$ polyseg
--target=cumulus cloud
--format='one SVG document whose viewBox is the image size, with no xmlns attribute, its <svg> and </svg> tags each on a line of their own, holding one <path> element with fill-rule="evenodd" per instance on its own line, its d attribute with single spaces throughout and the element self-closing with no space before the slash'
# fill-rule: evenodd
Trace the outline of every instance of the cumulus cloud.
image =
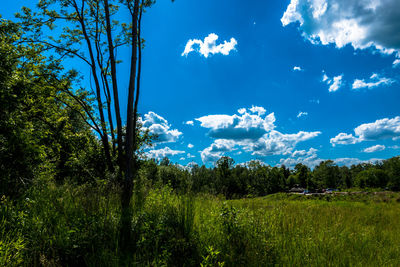
<svg viewBox="0 0 400 267">
<path fill-rule="evenodd" d="M 355 90 L 363 88 L 367 88 L 369 89 L 380 86 L 381 85 L 389 85 L 393 83 L 394 81 L 393 79 L 382 77 L 375 73 L 370 76 L 370 80 L 366 82 L 364 79 L 360 80 L 361 79 L 355 79 L 352 85 L 352 89 L 356 89 Z"/>
<path fill-rule="evenodd" d="M 355 136 L 352 134 L 341 133 L 336 136 L 330 140 L 331 144 L 334 146 L 337 144 L 353 144 L 364 141 L 373 141 L 387 139 L 391 139 L 396 140 L 400 138 L 400 116 L 391 119 L 387 118 L 381 119 L 371 123 L 366 123 L 359 126 L 354 129 Z"/>
<path fill-rule="evenodd" d="M 201 151 L 201 158 L 204 164 L 205 163 L 214 163 L 220 159 L 222 155 L 221 153 L 211 153 L 205 149 L 206 150 Z"/>
<path fill-rule="evenodd" d="M 291 153 L 291 152 L 299 142 L 303 142 L 316 137 L 322 133 L 318 131 L 312 132 L 307 132 L 301 131 L 295 134 L 283 134 L 277 131 L 273 130 L 265 135 L 261 138 L 255 142 L 245 142 L 241 144 L 246 151 L 252 152 L 252 155 L 264 156 L 273 155 L 285 155 Z"/>
<path fill-rule="evenodd" d="M 334 146 L 338 144 L 342 144 L 346 145 L 349 144 L 354 144 L 362 141 L 360 139 L 355 137 L 352 134 L 340 133 L 338 135 L 333 138 L 330 139 L 330 143 Z"/>
<path fill-rule="evenodd" d="M 364 149 L 363 152 L 367 153 L 371 153 L 379 151 L 381 151 L 385 150 L 386 147 L 383 145 L 374 145 L 376 146 L 372 146 Z"/>
<path fill-rule="evenodd" d="M 176 142 L 178 139 L 182 134 L 181 132 L 176 129 L 171 129 L 171 125 L 168 124 L 168 121 L 159 115 L 151 111 L 144 115 L 144 119 L 140 117 L 140 122 L 141 122 L 144 130 L 149 130 L 150 134 L 156 135 L 156 140 L 153 142 L 158 143 Z"/>
<path fill-rule="evenodd" d="M 275 117 L 273 112 L 265 116 L 266 112 L 265 108 L 253 106 L 251 109 L 238 109 L 239 115 L 210 115 L 195 119 L 200 121 L 202 127 L 210 129 L 208 135 L 216 140 L 212 144 L 201 152 L 202 159 L 204 163 L 209 162 L 213 162 L 221 157 L 223 154 L 239 148 L 253 155 L 261 156 L 276 155 L 282 155 L 290 153 L 299 142 L 305 141 L 317 136 L 322 132 L 308 132 L 302 131 L 292 134 L 285 134 L 275 130 Z"/>
<path fill-rule="evenodd" d="M 190 125 L 193 126 L 194 124 L 195 123 L 191 120 L 185 122 L 186 125 Z"/>
<path fill-rule="evenodd" d="M 307 116 L 308 114 L 308 112 L 302 112 L 300 111 L 297 116 L 297 118 L 304 117 L 302 116 Z"/>
<path fill-rule="evenodd" d="M 266 109 L 262 107 L 258 106 L 252 106 L 252 108 L 248 109 L 253 113 L 257 113 L 259 117 L 260 116 L 261 116 L 265 114 L 266 113 Z"/>
<path fill-rule="evenodd" d="M 293 71 L 303 71 L 303 69 L 299 66 L 294 66 L 293 69 Z"/>
<path fill-rule="evenodd" d="M 375 141 L 375 140 L 390 139 L 396 140 L 396 139 L 400 138 L 400 116 L 390 119 L 386 118 L 378 120 L 372 123 L 368 123 L 360 125 L 354 130 L 356 135 L 360 137 L 362 140 Z"/>
<path fill-rule="evenodd" d="M 146 156 L 150 158 L 161 159 L 165 157 L 168 157 L 176 155 L 185 153 L 185 151 L 175 150 L 170 149 L 172 148 L 166 147 L 164 148 L 155 150 L 151 150 L 147 152 L 146 151 Z"/>
<path fill-rule="evenodd" d="M 394 60 L 393 63 L 393 67 L 397 67 L 400 66 L 400 59 L 398 58 Z"/>
<path fill-rule="evenodd" d="M 308 149 L 310 150 L 303 150 L 295 151 L 287 158 L 280 160 L 280 165 L 284 165 L 288 167 L 293 167 L 299 163 L 306 165 L 311 168 L 313 168 L 318 165 L 323 161 L 326 161 L 326 159 L 319 158 L 317 154 L 318 150 L 313 148 Z M 332 159 L 334 163 L 340 166 L 349 166 L 358 164 L 363 163 L 374 163 L 378 161 L 383 161 L 380 159 L 374 158 L 367 160 L 361 160 L 357 158 L 338 158 Z"/>
<path fill-rule="evenodd" d="M 224 153 L 234 150 L 235 144 L 235 142 L 231 140 L 221 139 L 217 139 L 211 145 L 200 152 L 202 161 L 205 163 L 211 163 L 215 162 L 224 155 Z"/>
<path fill-rule="evenodd" d="M 292 153 L 289 158 L 285 158 L 280 160 L 280 165 L 284 165 L 288 167 L 293 167 L 298 164 L 301 163 L 308 166 L 312 168 L 318 165 L 323 160 L 318 158 L 317 151 L 319 150 L 312 148 L 311 147 L 308 151 L 306 150 L 297 150 Z"/>
<path fill-rule="evenodd" d="M 241 108 L 239 109 L 238 110 L 239 115 L 240 114 L 244 114 L 246 112 L 246 108 Z"/>
<path fill-rule="evenodd" d="M 372 158 L 367 160 L 363 160 L 356 158 L 338 158 L 334 160 L 335 163 L 339 165 L 343 165 L 348 166 L 355 165 L 363 163 L 371 163 L 382 162 L 382 159 L 376 158 Z"/>
<path fill-rule="evenodd" d="M 195 119 L 200 122 L 202 127 L 211 129 L 208 133 L 210 137 L 218 139 L 230 139 L 239 140 L 248 139 L 257 140 L 269 131 L 275 128 L 274 121 L 275 123 L 275 117 L 273 112 L 264 117 L 260 117 L 266 112 L 265 108 L 252 106 L 248 111 L 239 108 L 240 115 L 209 115 Z"/>
<path fill-rule="evenodd" d="M 356 49 L 362 49 L 373 47 L 383 53 L 394 53 L 400 51 L 400 36 L 398 33 L 400 26 L 400 1 L 396 0 L 386 0 L 382 1 L 374 0 L 291 0 L 291 1 L 281 19 L 282 25 L 287 26 L 288 24 L 298 22 L 304 37 L 315 44 L 319 43 L 324 45 L 335 44 L 339 49 L 349 44 Z"/>
<path fill-rule="evenodd" d="M 314 148 L 310 148 L 307 152 L 307 150 L 297 150 L 293 152 L 292 152 L 291 156 L 293 157 L 297 157 L 312 156 L 316 155 L 316 153 L 318 150 Z"/>
<path fill-rule="evenodd" d="M 329 88 L 329 92 L 334 92 L 338 90 L 342 85 L 342 77 L 344 76 L 340 75 L 339 76 L 335 76 L 333 79 L 333 81 L 330 86 Z"/>
<path fill-rule="evenodd" d="M 229 55 L 230 52 L 235 49 L 237 42 L 235 38 L 231 38 L 229 42 L 225 40 L 223 44 L 216 45 L 216 41 L 220 38 L 215 33 L 210 33 L 206 38 L 205 36 L 204 41 L 197 39 L 190 39 L 187 43 L 184 52 L 180 56 L 186 56 L 193 51 L 196 51 L 202 55 L 206 58 L 211 54 L 216 54 Z M 196 50 L 192 47 L 196 46 Z"/>
<path fill-rule="evenodd" d="M 189 143 L 187 147 L 189 148 L 193 148 L 194 146 L 194 145 Z"/>
<path fill-rule="evenodd" d="M 328 77 L 324 71 L 323 70 L 323 75 L 322 82 L 325 82 L 328 86 L 329 84 L 329 92 L 334 92 L 338 90 L 342 85 L 342 81 L 343 75 L 339 75 L 332 78 Z"/>
</svg>

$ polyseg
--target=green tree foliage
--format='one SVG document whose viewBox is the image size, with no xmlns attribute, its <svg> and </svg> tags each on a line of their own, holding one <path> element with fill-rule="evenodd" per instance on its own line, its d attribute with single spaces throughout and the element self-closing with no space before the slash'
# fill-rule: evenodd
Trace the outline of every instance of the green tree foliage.
<svg viewBox="0 0 400 267">
<path fill-rule="evenodd" d="M 281 192 L 285 190 L 285 178 L 284 174 L 280 168 L 274 167 L 272 168 L 271 168 L 268 175 L 267 186 L 267 193 L 270 194 L 278 192 Z"/>
<path fill-rule="evenodd" d="M 215 178 L 214 172 L 209 169 L 205 166 L 203 164 L 200 168 L 197 164 L 193 166 L 192 166 L 190 171 L 191 175 L 191 181 L 192 187 L 191 187 L 194 192 L 209 192 L 216 195 Z"/>
<path fill-rule="evenodd" d="M 234 160 L 233 159 L 229 157 L 223 156 L 216 163 L 216 185 L 218 192 L 228 196 L 229 197 L 231 197 L 234 192 L 235 182 L 232 175 L 232 169 L 234 164 Z"/>
<path fill-rule="evenodd" d="M 169 166 L 171 163 L 168 157 L 165 157 L 161 160 L 160 165 L 163 166 Z"/>
<path fill-rule="evenodd" d="M 160 165 L 160 166 L 158 170 L 158 181 L 160 181 L 164 184 L 167 184 L 173 188 L 173 189 L 185 192 L 187 192 L 189 188 L 189 180 L 188 175 L 190 174 L 186 171 L 179 168 L 178 166 L 174 165 Z"/>
<path fill-rule="evenodd" d="M 328 161 L 323 161 L 317 166 L 315 168 L 313 172 L 313 180 L 315 184 L 316 187 L 321 189 L 325 187 L 332 188 L 336 188 L 340 186 L 341 184 L 341 179 L 340 175 L 339 168 L 332 160 L 326 160 Z"/>
<path fill-rule="evenodd" d="M 340 166 L 340 171 L 344 187 L 349 188 L 351 188 L 353 185 L 353 179 L 351 171 L 347 166 L 342 166 L 341 168 Z"/>
<path fill-rule="evenodd" d="M 299 163 L 294 168 L 296 175 L 296 179 L 301 187 L 304 188 L 308 188 L 311 184 L 310 177 L 311 179 L 311 173 L 310 168 L 303 164 Z"/>
<path fill-rule="evenodd" d="M 387 184 L 389 179 L 388 180 L 388 175 L 384 170 L 373 168 L 371 168 L 366 170 L 359 172 L 355 178 L 355 185 L 362 188 L 368 187 L 375 188 L 382 188 L 386 187 Z"/>
<path fill-rule="evenodd" d="M 51 57 L 47 58 L 41 54 L 42 45 L 25 46 L 19 43 L 21 32 L 19 25 L 2 19 L 0 25 L 0 105 L 2 109 L 0 116 L 0 177 L 1 185 L 0 194 L 17 195 L 32 184 L 34 177 L 43 176 L 55 177 L 58 181 L 70 179 L 80 183 L 104 177 L 104 170 L 101 158 L 98 153 L 100 148 L 98 141 L 91 131 L 91 125 L 87 123 L 88 115 L 92 114 L 90 98 L 87 92 L 82 90 L 72 90 L 73 83 L 76 78 L 76 73 L 72 72 L 64 73 L 58 61 Z"/>
<path fill-rule="evenodd" d="M 397 156 L 384 161 L 383 166 L 384 169 L 387 173 L 389 177 L 388 187 L 392 190 L 400 191 L 400 156 Z"/>
</svg>

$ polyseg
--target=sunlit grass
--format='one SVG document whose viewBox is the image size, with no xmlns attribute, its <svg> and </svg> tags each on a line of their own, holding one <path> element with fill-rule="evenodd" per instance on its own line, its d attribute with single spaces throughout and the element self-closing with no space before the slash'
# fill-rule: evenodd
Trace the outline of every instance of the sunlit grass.
<svg viewBox="0 0 400 267">
<path fill-rule="evenodd" d="M 133 235 L 136 244 L 131 253 L 122 257 L 118 245 L 119 197 L 115 190 L 84 187 L 51 185 L 32 192 L 30 198 L 16 203 L 2 200 L 0 229 L 2 234 L 0 245 L 0 259 L 2 264 L 9 265 L 60 265 L 118 266 L 122 265 L 151 266 L 266 266 L 271 265 L 288 266 L 396 266 L 400 261 L 400 205 L 397 201 L 399 194 L 345 196 L 313 197 L 278 194 L 260 198 L 232 200 L 228 201 L 211 195 L 176 195 L 168 186 L 147 191 L 143 207 L 139 209 L 133 206 Z"/>
</svg>

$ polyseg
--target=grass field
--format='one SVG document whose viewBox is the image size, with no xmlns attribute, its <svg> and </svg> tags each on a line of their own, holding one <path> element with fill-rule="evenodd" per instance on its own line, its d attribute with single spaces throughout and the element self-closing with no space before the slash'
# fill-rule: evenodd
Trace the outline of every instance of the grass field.
<svg viewBox="0 0 400 267">
<path fill-rule="evenodd" d="M 316 197 L 296 195 L 276 194 L 260 198 L 232 200 L 226 200 L 209 195 L 187 196 L 176 195 L 168 187 L 148 191 L 146 201 L 140 210 L 134 208 L 133 236 L 135 245 L 131 254 L 121 257 L 118 248 L 118 201 L 112 194 L 105 196 L 86 188 L 55 188 L 39 191 L 19 206 L 2 199 L 1 219 L 0 266 L 23 265 L 71 266 L 77 264 L 93 266 L 266 266 L 398 266 L 400 261 L 400 206 L 398 193 L 348 195 L 344 196 L 320 196 Z"/>
<path fill-rule="evenodd" d="M 400 227 L 399 223 L 400 215 L 400 205 L 397 201 L 398 194 L 389 194 L 377 196 L 372 194 L 348 197 L 343 201 L 341 196 L 330 196 L 320 199 L 303 196 L 291 196 L 284 194 L 276 194 L 261 198 L 235 200 L 228 202 L 222 202 L 216 199 L 207 201 L 198 199 L 199 207 L 195 210 L 198 217 L 196 223 L 206 243 L 222 248 L 215 240 L 223 240 L 223 235 L 217 237 L 212 225 L 216 225 L 221 216 L 215 212 L 225 205 L 231 205 L 234 209 L 239 227 L 245 233 L 242 246 L 249 250 L 248 259 L 252 259 L 251 264 L 258 265 L 258 260 L 254 255 L 261 255 L 267 251 L 272 261 L 279 265 L 291 265 L 302 266 L 307 265 L 324 266 L 397 266 L 400 261 Z M 258 246 L 252 247 L 253 242 Z"/>
</svg>

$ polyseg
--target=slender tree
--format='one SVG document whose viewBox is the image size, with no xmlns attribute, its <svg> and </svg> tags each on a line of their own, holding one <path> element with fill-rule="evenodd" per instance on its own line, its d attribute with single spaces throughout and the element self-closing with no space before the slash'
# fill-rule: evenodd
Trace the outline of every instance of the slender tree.
<svg viewBox="0 0 400 267">
<path fill-rule="evenodd" d="M 133 192 L 134 180 L 137 179 L 138 124 L 138 108 L 140 92 L 141 65 L 142 57 L 141 20 L 144 9 L 154 4 L 155 0 L 40 0 L 35 12 L 27 8 L 23 8 L 22 13 L 17 15 L 22 21 L 27 34 L 22 41 L 28 43 L 41 44 L 44 51 L 53 50 L 57 52 L 60 59 L 70 57 L 79 60 L 90 68 L 90 83 L 96 100 L 98 119 L 94 118 L 92 123 L 101 140 L 108 169 L 113 173 L 117 168 L 122 189 L 121 198 L 122 213 L 121 218 L 121 241 L 124 246 L 129 238 L 131 216 L 129 207 Z M 123 131 L 118 80 L 121 81 L 118 75 L 117 65 L 119 61 L 116 56 L 117 48 L 130 45 L 131 54 L 130 63 L 130 74 L 128 80 L 128 97 L 126 124 L 126 132 Z M 129 21 L 117 21 L 113 19 L 121 12 L 130 13 Z M 114 129 L 114 117 L 116 122 L 116 133 Z M 57 28 L 58 25 L 62 25 L 62 29 Z M 70 90 L 71 96 L 75 93 Z"/>
</svg>

